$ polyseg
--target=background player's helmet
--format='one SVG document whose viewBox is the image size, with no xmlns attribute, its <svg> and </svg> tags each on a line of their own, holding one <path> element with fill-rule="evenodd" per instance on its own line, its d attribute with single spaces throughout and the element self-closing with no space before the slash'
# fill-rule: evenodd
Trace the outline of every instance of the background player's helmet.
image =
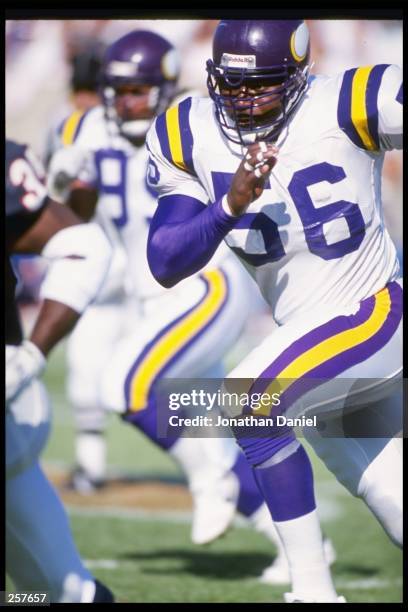
<svg viewBox="0 0 408 612">
<path fill-rule="evenodd" d="M 276 139 L 289 117 L 300 101 L 305 91 L 310 68 L 309 61 L 310 55 L 309 34 L 307 26 L 302 20 L 226 20 L 219 23 L 213 39 L 213 59 L 207 61 L 208 78 L 207 83 L 209 94 L 215 103 L 217 119 L 224 134 L 235 143 L 246 144 L 259 140 L 272 140 Z M 241 94 L 237 107 L 238 96 L 222 95 L 219 90 L 237 89 L 244 86 L 255 88 L 261 86 L 277 86 L 272 95 L 280 102 L 278 111 L 256 115 L 252 114 L 254 107 L 260 108 L 271 100 L 270 94 L 260 93 L 243 99 Z M 239 110 L 246 99 L 250 111 L 244 125 L 238 119 Z"/>
<path fill-rule="evenodd" d="M 70 87 L 73 92 L 84 91 L 98 92 L 100 87 L 100 74 L 103 52 L 103 48 L 101 44 L 96 42 L 92 42 L 83 48 L 74 53 L 70 59 L 72 71 L 70 81 Z"/>
<path fill-rule="evenodd" d="M 161 113 L 168 107 L 175 92 L 180 70 L 179 56 L 175 48 L 161 36 L 149 31 L 140 30 L 130 32 L 113 43 L 106 51 L 102 68 L 102 96 L 108 117 L 116 122 L 122 135 L 131 139 L 145 136 L 152 120 L 123 121 L 115 111 L 115 90 L 122 85 L 140 86 L 146 85 L 151 86 L 149 98 L 149 107 L 156 115 Z"/>
</svg>

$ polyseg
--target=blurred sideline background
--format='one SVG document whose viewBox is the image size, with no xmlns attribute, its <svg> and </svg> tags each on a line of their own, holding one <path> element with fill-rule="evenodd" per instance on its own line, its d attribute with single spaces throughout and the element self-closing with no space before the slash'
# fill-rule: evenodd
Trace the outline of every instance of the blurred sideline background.
<svg viewBox="0 0 408 612">
<path fill-rule="evenodd" d="M 138 432 L 112 415 L 108 432 L 108 464 L 111 477 L 126 475 L 129 487 L 102 492 L 84 500 L 62 493 L 69 510 L 74 533 L 81 553 L 96 576 L 105 581 L 123 601 L 175 601 L 196 602 L 227 601 L 280 602 L 285 588 L 261 586 L 255 579 L 271 561 L 273 548 L 259 536 L 242 528 L 203 551 L 189 543 L 189 515 L 191 504 L 177 467 Z M 181 87 L 196 89 L 207 95 L 205 62 L 211 55 L 211 39 L 218 20 L 10 20 L 6 22 L 6 133 L 9 138 L 28 143 L 46 161 L 50 131 L 75 107 L 85 109 L 97 102 L 96 82 L 89 82 L 89 76 L 106 46 L 132 29 L 151 29 L 165 36 L 180 50 L 182 59 Z M 401 557 L 360 502 L 346 493 L 311 453 L 317 482 L 317 494 L 325 530 L 334 541 L 341 561 L 333 568 L 336 585 L 349 601 L 401 602 Z M 360 65 L 392 62 L 402 66 L 402 22 L 370 20 L 307 20 L 311 31 L 313 72 L 331 74 Z M 45 378 L 53 402 L 54 416 L 53 429 L 43 460 L 56 486 L 63 486 L 62 476 L 73 464 L 74 431 L 72 415 L 65 394 L 65 346 L 63 342 L 52 354 Z M 387 225 L 401 255 L 402 249 L 402 152 L 387 153 L 383 173 L 383 200 Z M 22 281 L 19 297 L 25 328 L 29 329 L 38 307 L 38 287 L 44 271 L 44 264 L 39 258 L 21 258 L 18 265 Z M 244 335 L 228 357 L 228 366 L 232 367 L 274 326 L 270 316 L 260 299 Z"/>
</svg>

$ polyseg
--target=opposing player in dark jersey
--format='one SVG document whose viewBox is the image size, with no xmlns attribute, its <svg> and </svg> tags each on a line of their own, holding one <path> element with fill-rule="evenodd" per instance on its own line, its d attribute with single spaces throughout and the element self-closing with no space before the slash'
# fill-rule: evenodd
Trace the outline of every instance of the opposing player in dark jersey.
<svg viewBox="0 0 408 612">
<path fill-rule="evenodd" d="M 38 379 L 45 366 L 48 353 L 53 347 L 74 325 L 103 282 L 111 258 L 111 247 L 103 232 L 95 224 L 82 224 L 73 212 L 49 199 L 43 181 L 44 177 L 41 165 L 28 146 L 6 140 L 6 242 L 5 263 L 6 287 L 6 569 L 17 591 L 48 592 L 51 602 L 80 603 L 113 602 L 113 596 L 109 589 L 95 579 L 85 567 L 74 544 L 65 512 L 53 489 L 45 477 L 39 464 L 39 455 L 47 439 L 49 430 L 49 404 L 45 388 Z M 24 340 L 14 296 L 16 280 L 9 258 L 13 253 L 39 253 L 50 260 L 50 267 L 42 287 L 44 301 L 29 340 Z"/>
</svg>

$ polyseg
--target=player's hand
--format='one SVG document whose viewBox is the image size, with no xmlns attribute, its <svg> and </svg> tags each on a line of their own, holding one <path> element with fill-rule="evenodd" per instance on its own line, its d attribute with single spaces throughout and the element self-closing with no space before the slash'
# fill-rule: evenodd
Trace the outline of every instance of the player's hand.
<svg viewBox="0 0 408 612">
<path fill-rule="evenodd" d="M 6 402 L 12 401 L 29 382 L 34 378 L 40 375 L 45 368 L 46 360 L 43 354 L 32 342 L 25 340 L 20 346 L 13 346 L 7 345 L 6 350 Z"/>
<path fill-rule="evenodd" d="M 68 198 L 74 182 L 79 178 L 81 172 L 88 168 L 89 160 L 89 152 L 77 146 L 67 146 L 56 151 L 51 159 L 47 174 L 47 187 L 51 198 L 58 202 L 65 203 Z"/>
<path fill-rule="evenodd" d="M 243 214 L 251 203 L 260 197 L 264 189 L 265 182 L 277 161 L 278 148 L 274 145 L 263 142 L 259 142 L 248 146 L 244 157 L 233 178 L 230 189 L 227 194 L 227 202 L 233 214 L 238 215 Z"/>
</svg>

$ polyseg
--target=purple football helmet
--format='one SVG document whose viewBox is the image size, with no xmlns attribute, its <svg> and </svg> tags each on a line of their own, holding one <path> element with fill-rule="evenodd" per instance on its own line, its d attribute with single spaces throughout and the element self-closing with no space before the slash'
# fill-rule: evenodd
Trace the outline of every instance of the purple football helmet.
<svg viewBox="0 0 408 612">
<path fill-rule="evenodd" d="M 261 140 L 270 141 L 276 139 L 305 92 L 308 82 L 310 50 L 308 29 L 303 20 L 226 20 L 220 22 L 215 33 L 213 43 L 213 59 L 207 60 L 207 84 L 210 96 L 215 103 L 217 119 L 224 134 L 231 141 L 245 145 Z"/>
<path fill-rule="evenodd" d="M 118 127 L 121 134 L 131 140 L 143 139 L 146 134 L 152 120 L 141 119 L 130 121 L 124 121 L 115 110 L 116 90 L 121 86 L 151 86 L 148 104 L 153 116 L 159 114 L 166 109 L 175 93 L 180 70 L 179 56 L 175 48 L 161 36 L 150 31 L 137 30 L 129 33 L 119 39 L 107 48 L 102 65 L 102 96 L 108 119 L 114 120 Z"/>
</svg>

